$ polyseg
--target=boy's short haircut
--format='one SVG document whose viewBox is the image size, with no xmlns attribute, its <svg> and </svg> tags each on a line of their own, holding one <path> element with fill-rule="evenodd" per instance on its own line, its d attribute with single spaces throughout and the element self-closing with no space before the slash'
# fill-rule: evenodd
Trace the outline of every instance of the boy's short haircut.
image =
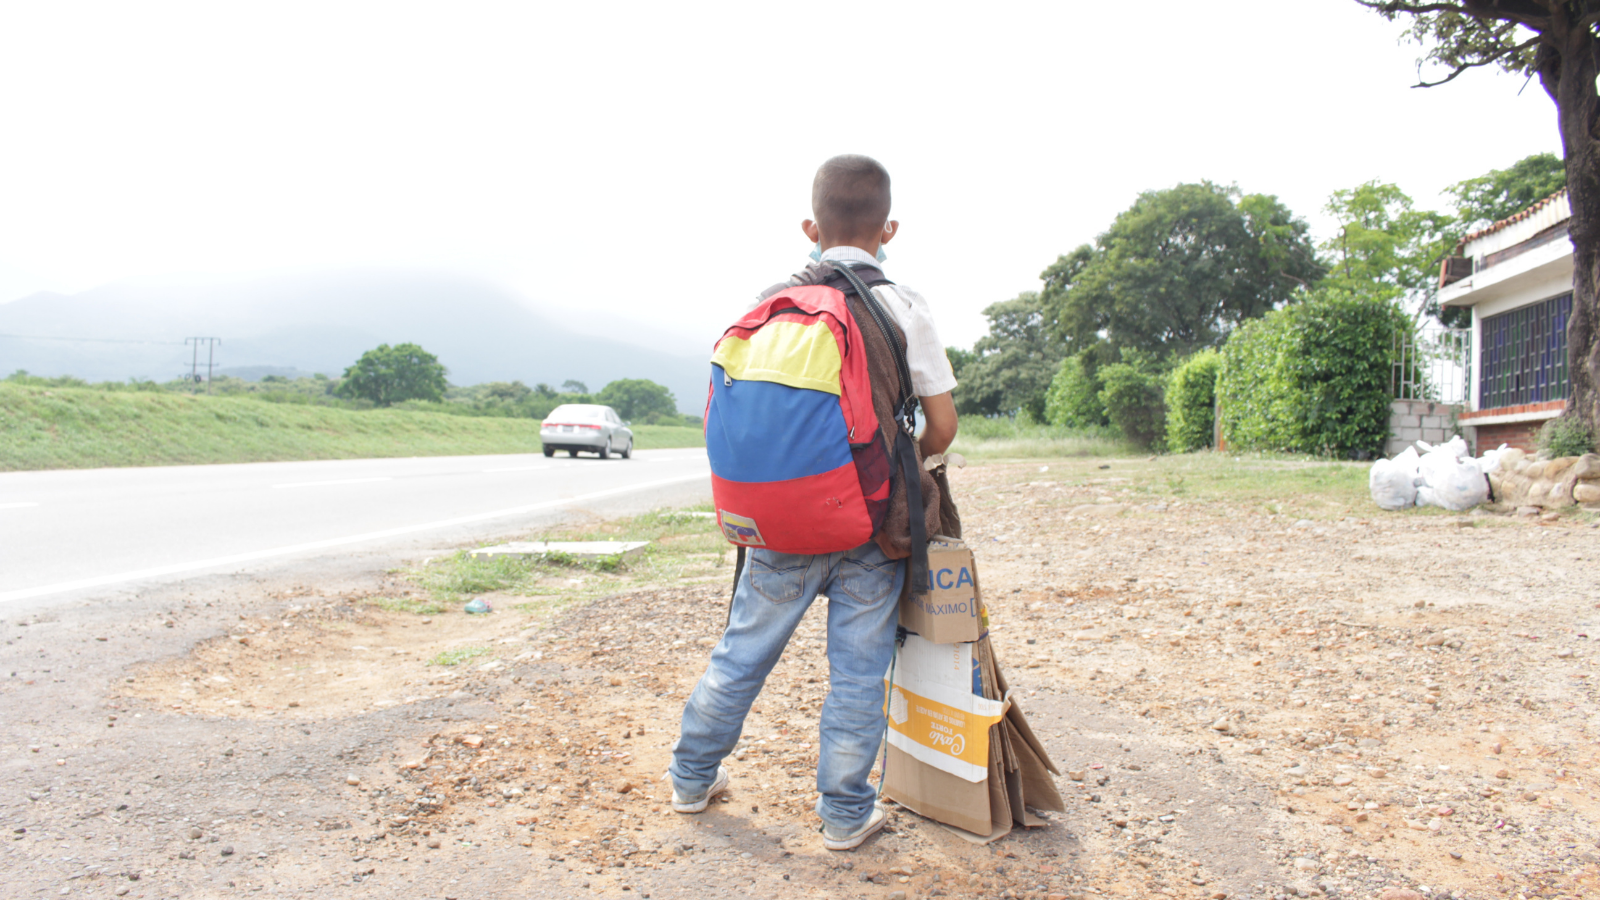
<svg viewBox="0 0 1600 900">
<path fill-rule="evenodd" d="M 821 165 L 814 179 L 812 200 L 813 214 L 820 230 L 834 243 L 847 243 L 874 238 L 889 218 L 891 199 L 889 174 L 881 164 L 867 156 L 849 154 L 833 157 Z"/>
</svg>

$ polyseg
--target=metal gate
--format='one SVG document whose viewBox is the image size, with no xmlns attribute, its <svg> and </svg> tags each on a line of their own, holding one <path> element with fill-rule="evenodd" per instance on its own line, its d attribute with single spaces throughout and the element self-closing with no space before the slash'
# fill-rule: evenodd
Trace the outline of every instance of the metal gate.
<svg viewBox="0 0 1600 900">
<path fill-rule="evenodd" d="M 1457 329 L 1429 323 L 1412 330 L 1396 332 L 1393 342 L 1393 360 L 1391 378 L 1391 395 L 1395 400 L 1425 400 L 1448 404 L 1465 404 L 1470 393 L 1472 348 L 1470 329 Z"/>
</svg>

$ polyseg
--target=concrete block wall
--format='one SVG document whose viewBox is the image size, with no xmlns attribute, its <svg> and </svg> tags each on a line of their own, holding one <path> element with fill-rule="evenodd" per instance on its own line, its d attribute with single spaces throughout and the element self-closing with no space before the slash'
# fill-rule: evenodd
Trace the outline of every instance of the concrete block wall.
<svg viewBox="0 0 1600 900">
<path fill-rule="evenodd" d="M 1461 409 L 1460 404 L 1448 404 L 1424 400 L 1395 400 L 1391 402 L 1390 435 L 1384 451 L 1386 456 L 1393 457 L 1418 440 L 1434 444 L 1443 443 L 1459 432 L 1457 425 L 1457 417 Z"/>
</svg>

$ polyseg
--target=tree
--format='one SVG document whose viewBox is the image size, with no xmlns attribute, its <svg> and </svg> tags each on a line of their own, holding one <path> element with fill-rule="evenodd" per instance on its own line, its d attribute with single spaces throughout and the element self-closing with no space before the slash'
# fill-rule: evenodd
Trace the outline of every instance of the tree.
<svg viewBox="0 0 1600 900">
<path fill-rule="evenodd" d="M 979 357 L 976 352 L 954 347 L 946 347 L 946 356 L 951 368 L 952 372 L 958 383 L 963 383 L 965 379 L 964 373 L 967 367 Z"/>
<path fill-rule="evenodd" d="M 1566 176 L 1563 162 L 1553 154 L 1541 153 L 1526 157 L 1506 169 L 1492 170 L 1484 175 L 1462 181 L 1444 189 L 1455 198 L 1459 231 L 1464 234 L 1513 215 L 1564 187 Z"/>
<path fill-rule="evenodd" d="M 1055 333 L 1073 353 L 1104 337 L 1117 347 L 1138 349 L 1165 357 L 1186 355 L 1198 349 L 1219 345 L 1238 324 L 1289 302 L 1296 291 L 1316 281 L 1323 273 L 1307 236 L 1308 226 L 1270 195 L 1239 196 L 1238 190 L 1204 182 L 1143 193 L 1092 246 L 1082 245 L 1044 271 L 1043 303 L 1054 321 Z"/>
<path fill-rule="evenodd" d="M 652 381 L 641 379 L 620 379 L 608 383 L 595 398 L 599 403 L 613 407 L 621 417 L 627 420 L 644 420 L 652 416 L 676 416 L 676 402 L 669 389 Z"/>
<path fill-rule="evenodd" d="M 484 386 L 484 395 L 489 399 L 512 404 L 518 403 L 531 395 L 533 391 L 519 380 L 508 382 L 491 382 Z"/>
<path fill-rule="evenodd" d="M 568 379 L 561 384 L 561 392 L 567 393 L 585 395 L 589 393 L 587 386 L 584 382 L 574 379 Z"/>
<path fill-rule="evenodd" d="M 1064 353 L 1062 345 L 1051 339 L 1039 293 L 1025 292 L 1013 299 L 992 304 L 983 311 L 989 322 L 989 333 L 975 343 L 972 355 L 962 357 L 955 397 L 958 412 L 971 415 L 1014 415 L 1024 410 L 1036 421 L 1044 421 L 1045 395 Z"/>
<path fill-rule="evenodd" d="M 1439 263 L 1456 241 L 1452 217 L 1437 212 L 1416 210 L 1412 199 L 1394 184 L 1370 181 L 1355 188 L 1335 191 L 1324 210 L 1340 223 L 1339 233 L 1320 245 L 1330 263 L 1326 283 L 1332 287 L 1388 301 L 1412 300 L 1414 306 L 1436 290 Z"/>
<path fill-rule="evenodd" d="M 1600 40 L 1594 29 L 1600 22 L 1600 0 L 1460 0 L 1456 2 L 1401 2 L 1397 0 L 1355 0 L 1391 20 L 1409 16 L 1411 37 L 1426 48 L 1418 67 L 1420 88 L 1447 83 L 1471 68 L 1491 66 L 1530 77 L 1536 76 L 1556 107 L 1571 212 L 1569 235 L 1574 248 L 1574 299 L 1567 337 L 1572 392 L 1565 414 L 1579 418 L 1591 432 L 1600 432 L 1600 100 L 1595 81 L 1600 69 Z M 1430 82 L 1423 74 L 1423 67 L 1432 62 L 1447 73 Z"/>
<path fill-rule="evenodd" d="M 367 352 L 352 366 L 346 369 L 337 391 L 341 397 L 366 399 L 381 407 L 411 399 L 441 401 L 446 387 L 445 377 L 447 370 L 434 356 L 415 344 L 407 343 L 391 347 L 385 344 Z"/>
</svg>

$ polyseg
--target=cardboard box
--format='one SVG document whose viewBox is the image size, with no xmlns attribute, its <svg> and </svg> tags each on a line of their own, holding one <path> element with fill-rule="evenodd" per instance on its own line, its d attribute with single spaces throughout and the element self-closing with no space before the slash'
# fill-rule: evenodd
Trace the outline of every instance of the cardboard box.
<svg viewBox="0 0 1600 900">
<path fill-rule="evenodd" d="M 900 625 L 909 631 L 936 644 L 975 642 L 982 634 L 981 595 L 973 553 L 961 540 L 945 536 L 935 536 L 929 540 L 929 581 L 920 592 L 908 583 L 902 593 L 899 610 Z"/>
<path fill-rule="evenodd" d="M 987 637 L 970 643 L 943 646 L 911 635 L 897 653 L 889 699 L 889 740 L 883 795 L 903 806 L 948 826 L 973 842 L 987 843 L 1004 836 L 1016 825 L 1031 827 L 1047 824 L 1026 807 L 1064 812 L 1064 804 L 1050 776 L 1060 774 L 1029 727 L 1016 698 L 1011 697 Z M 955 696 L 964 690 L 970 697 Z"/>
</svg>

